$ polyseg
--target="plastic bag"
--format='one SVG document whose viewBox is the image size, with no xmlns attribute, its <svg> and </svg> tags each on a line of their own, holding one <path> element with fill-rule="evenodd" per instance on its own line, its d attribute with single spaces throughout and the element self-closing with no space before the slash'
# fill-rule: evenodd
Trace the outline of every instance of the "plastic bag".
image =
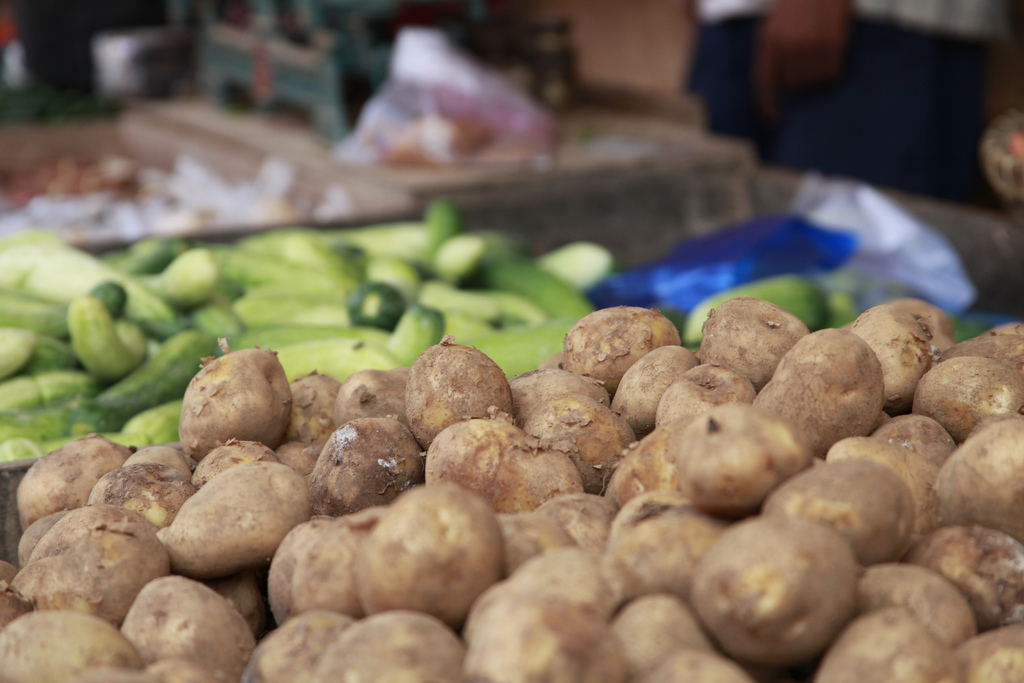
<svg viewBox="0 0 1024 683">
<path fill-rule="evenodd" d="M 452 44 L 441 30 L 412 27 L 401 30 L 397 38 L 387 80 L 362 108 L 354 132 L 336 145 L 335 154 L 346 163 L 365 164 L 382 162 L 433 164 L 504 162 L 530 162 L 550 155 L 555 139 L 555 117 L 500 74 L 481 64 Z"/>
</svg>

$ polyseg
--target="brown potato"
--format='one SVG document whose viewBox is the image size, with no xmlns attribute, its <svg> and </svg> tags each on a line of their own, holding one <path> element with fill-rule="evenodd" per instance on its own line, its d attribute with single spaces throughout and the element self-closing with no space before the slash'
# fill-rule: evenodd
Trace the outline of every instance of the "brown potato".
<svg viewBox="0 0 1024 683">
<path fill-rule="evenodd" d="M 101 477 L 94 487 L 88 499 L 88 505 L 106 504 L 119 506 L 135 511 L 159 528 L 169 525 L 184 502 L 196 492 L 196 487 L 192 484 L 191 477 L 170 466 L 154 462 L 121 466 Z"/>
<path fill-rule="evenodd" d="M 813 454 L 822 458 L 831 445 L 845 437 L 868 435 L 873 429 L 883 406 L 883 379 L 881 365 L 869 346 L 860 337 L 846 330 L 824 329 L 805 335 L 783 356 L 772 378 L 759 393 L 753 403 L 754 407 L 782 416 L 793 422 L 809 443 Z"/>
<path fill-rule="evenodd" d="M 42 610 L 27 614 L 15 620 L 0 631 L 0 660 L 3 664 L 2 675 L 12 683 L 44 683 L 68 680 L 78 673 L 101 667 L 113 667 L 141 669 L 144 663 L 130 641 L 108 622 L 97 616 L 72 610 Z"/>
<path fill-rule="evenodd" d="M 509 576 L 526 561 L 542 553 L 555 548 L 575 546 L 576 542 L 557 521 L 547 516 L 535 512 L 508 513 L 498 514 L 497 518 L 503 534 L 505 562 L 503 576 Z"/>
<path fill-rule="evenodd" d="M 940 424 L 933 419 L 922 415 L 909 414 L 897 416 L 877 427 L 870 436 L 919 453 L 927 459 L 940 467 L 956 448 L 956 443 Z"/>
<path fill-rule="evenodd" d="M 865 566 L 898 559 L 908 546 L 916 515 L 915 503 L 911 491 L 900 476 L 883 464 L 867 460 L 852 459 L 832 462 L 808 469 L 790 478 L 769 494 L 760 513 L 767 516 L 779 515 L 806 519 L 824 524 L 839 532 L 851 545 L 859 562 Z"/>
<path fill-rule="evenodd" d="M 292 405 L 289 425 L 284 436 L 284 441 L 311 441 L 327 439 L 339 425 L 334 417 L 337 398 L 341 385 L 339 381 L 327 375 L 322 375 L 315 372 L 291 382 Z"/>
<path fill-rule="evenodd" d="M 657 407 L 655 423 L 659 426 L 681 419 L 694 417 L 714 407 L 734 403 L 751 404 L 757 394 L 749 379 L 731 369 L 719 365 L 701 364 L 678 377 L 665 391 Z"/>
<path fill-rule="evenodd" d="M 142 447 L 137 450 L 121 465 L 126 466 L 142 463 L 157 463 L 169 466 L 190 478 L 196 464 L 182 450 L 166 445 L 152 445 Z"/>
<path fill-rule="evenodd" d="M 392 418 L 355 418 L 338 428 L 327 441 L 309 478 L 314 514 L 336 516 L 352 513 L 372 506 L 388 504 L 404 491 L 424 482 L 424 461 L 419 443 L 407 426 Z"/>
<path fill-rule="evenodd" d="M 461 683 L 462 664 L 465 656 L 465 646 L 456 633 L 446 624 L 434 616 L 408 610 L 393 610 L 364 618 L 342 630 L 333 641 L 327 643 L 313 670 L 313 679 L 317 681 L 361 681 L 383 683 L 403 683 L 407 681 L 429 681 L 433 683 Z"/>
<path fill-rule="evenodd" d="M 425 480 L 428 486 L 442 483 L 457 484 L 486 500 L 497 513 L 523 512 L 534 510 L 546 501 L 561 495 L 583 492 L 583 485 L 578 470 L 568 456 L 556 450 L 543 448 L 540 441 L 505 419 L 499 417 L 494 419 L 470 419 L 453 424 L 441 432 L 426 451 Z"/>
<path fill-rule="evenodd" d="M 138 670 L 102 667 L 82 672 L 68 679 L 67 683 L 162 683 L 161 679 L 147 672 Z"/>
<path fill-rule="evenodd" d="M 486 501 L 455 484 L 436 483 L 407 490 L 398 497 L 363 542 L 355 564 L 355 576 L 359 600 L 368 615 L 391 609 L 412 609 L 436 616 L 454 627 L 460 626 L 472 604 L 481 593 L 500 578 L 504 564 L 502 535 L 495 514 Z"/>
<path fill-rule="evenodd" d="M 568 395 L 583 395 L 593 399 L 606 406 L 610 405 L 610 397 L 601 382 L 556 368 L 552 369 L 527 371 L 510 379 L 509 384 L 513 398 L 513 416 L 516 425 L 521 427 L 526 417 L 534 407 L 550 399 Z"/>
<path fill-rule="evenodd" d="M 643 677 L 636 679 L 637 683 L 673 683 L 677 681 L 691 681 L 695 683 L 756 683 L 754 679 L 738 664 L 714 652 L 685 648 L 672 653 L 653 670 Z"/>
<path fill-rule="evenodd" d="M 858 581 L 858 609 L 861 614 L 885 607 L 896 606 L 904 608 L 929 630 L 934 637 L 947 647 L 954 648 L 975 635 L 977 630 L 974 614 L 968 601 L 957 587 L 940 574 L 923 566 L 904 563 L 880 563 L 866 569 Z"/>
<path fill-rule="evenodd" d="M 923 683 L 956 683 L 960 680 L 957 661 L 952 651 L 933 636 L 926 627 L 901 607 L 885 607 L 856 618 L 839 636 L 822 660 L 814 679 L 816 683 L 862 683 L 866 681 L 919 681 Z"/>
<path fill-rule="evenodd" d="M 962 341 L 945 350 L 939 359 L 940 364 L 959 357 L 978 356 L 1000 361 L 1016 369 L 1018 373 L 1024 373 L 1024 334 L 1004 332 L 996 334 L 988 333 Z"/>
<path fill-rule="evenodd" d="M 681 433 L 679 438 L 690 451 L 677 457 L 677 466 L 682 490 L 687 493 L 697 507 L 712 514 L 740 516 L 756 513 L 771 490 L 793 475 L 811 466 L 813 455 L 798 429 L 784 417 L 742 403 L 715 407 L 694 418 Z"/>
<path fill-rule="evenodd" d="M 72 511 L 70 510 L 61 510 L 61 511 L 47 515 L 37 520 L 24 530 L 19 540 L 18 549 L 18 564 L 22 567 L 26 565 L 35 547 L 38 542 L 55 523 Z"/>
<path fill-rule="evenodd" d="M 939 471 L 935 484 L 938 506 L 939 523 L 944 526 L 977 524 L 1004 532 L 1024 543 L 1024 417 L 1016 416 L 979 425 L 955 452 L 948 459 Z"/>
<path fill-rule="evenodd" d="M 495 362 L 477 349 L 455 344 L 451 337 L 446 337 L 438 344 L 430 347 L 420 354 L 412 365 L 406 391 L 406 414 L 413 433 L 424 449 L 446 428 L 457 422 L 469 419 L 486 417 L 495 410 L 511 414 L 513 409 L 511 389 L 503 371 Z"/>
<path fill-rule="evenodd" d="M 272 450 L 281 444 L 290 421 L 292 398 L 288 379 L 275 352 L 253 348 L 232 351 L 205 363 L 191 381 L 184 395 L 179 430 L 180 439 L 185 448 L 185 454 L 200 462 L 210 451 L 232 439 L 260 442 Z"/>
<path fill-rule="evenodd" d="M 267 607 L 261 586 L 261 579 L 255 570 L 246 570 L 223 578 L 207 580 L 204 583 L 226 599 L 242 614 L 257 640 L 265 633 L 267 624 Z"/>
<path fill-rule="evenodd" d="M 781 359 L 797 341 L 809 333 L 807 326 L 797 316 L 770 302 L 747 296 L 729 299 L 710 311 L 702 327 L 700 354 L 702 364 L 719 365 L 733 370 L 749 380 L 756 391 L 760 391 L 772 377 Z"/>
<path fill-rule="evenodd" d="M 671 321 L 655 309 L 627 306 L 617 306 L 596 311 L 580 319 L 566 335 L 563 344 L 564 357 L 562 365 L 565 370 L 601 381 L 610 395 L 614 394 L 625 372 L 638 360 L 655 349 L 664 346 L 680 346 L 680 338 L 678 330 Z"/>
<path fill-rule="evenodd" d="M 17 502 L 20 521 L 23 529 L 27 528 L 39 518 L 62 510 L 78 508 L 86 504 L 91 490 L 103 475 L 123 465 L 132 452 L 129 448 L 115 443 L 101 436 L 93 434 L 71 442 L 50 452 L 33 463 L 25 473 L 17 489 Z"/>
<path fill-rule="evenodd" d="M 312 472 L 321 453 L 327 441 L 322 439 L 314 442 L 292 441 L 283 443 L 274 451 L 279 461 L 291 467 L 300 474 L 308 477 Z"/>
<path fill-rule="evenodd" d="M 856 605 L 856 583 L 860 569 L 848 542 L 835 531 L 823 525 L 801 519 L 758 516 L 738 522 L 726 529 L 719 540 L 704 555 L 694 571 L 690 601 L 702 623 L 724 651 L 734 657 L 750 663 L 774 666 L 788 666 L 808 661 L 822 652 L 853 615 Z"/>
<path fill-rule="evenodd" d="M 955 333 L 952 321 L 944 311 L 931 303 L 917 298 L 905 297 L 891 300 L 885 303 L 895 308 L 918 316 L 924 320 L 932 337 L 932 343 L 937 352 L 942 352 L 955 344 Z"/>
<path fill-rule="evenodd" d="M 145 671 L 156 676 L 163 683 L 230 683 L 231 679 L 223 672 L 199 663 L 181 658 L 164 658 L 147 665 Z"/>
<path fill-rule="evenodd" d="M 926 567 L 937 572 L 953 583 L 967 599 L 974 613 L 979 632 L 1018 622 L 1024 621 L 1024 577 L 1019 570 L 1024 564 L 1024 546 L 1005 533 L 977 525 L 942 527 L 925 536 L 913 545 L 903 561 Z"/>
<path fill-rule="evenodd" d="M 571 493 L 552 498 L 537 508 L 537 513 L 550 518 L 557 522 L 580 547 L 596 550 L 602 550 L 608 537 L 611 523 L 617 512 L 618 508 L 614 501 L 606 497 L 588 493 Z"/>
<path fill-rule="evenodd" d="M 680 346 L 669 345 L 655 349 L 633 364 L 624 374 L 611 404 L 611 409 L 624 417 L 638 440 L 654 429 L 659 405 L 663 395 L 669 386 L 687 371 L 699 366 L 699 361 L 690 351 Z"/>
<path fill-rule="evenodd" d="M 327 646 L 334 642 L 343 631 L 356 622 L 353 617 L 324 610 L 303 613 L 287 620 L 259 641 L 246 666 L 242 679 L 248 683 L 315 683 L 314 671 Z"/>
<path fill-rule="evenodd" d="M 7 579 L 0 580 L 0 631 L 17 618 L 34 610 L 32 602 L 16 590 L 11 588 Z"/>
<path fill-rule="evenodd" d="M 937 466 L 918 453 L 887 442 L 869 437 L 848 437 L 837 442 L 830 448 L 826 456 L 826 463 L 836 463 L 849 460 L 871 460 L 885 465 L 898 475 L 908 487 L 913 498 L 915 508 L 913 533 L 919 534 L 928 533 L 938 525 L 938 501 L 934 486 L 939 470 Z"/>
<path fill-rule="evenodd" d="M 269 462 L 255 462 L 235 466 L 213 478 L 184 504 L 171 524 L 158 532 L 158 537 L 168 550 L 174 572 L 197 579 L 218 578 L 232 574 L 243 569 L 267 566 L 284 536 L 296 525 L 309 519 L 312 513 L 312 503 L 309 489 L 304 478 L 286 465 Z"/>
<path fill-rule="evenodd" d="M 192 483 L 198 489 L 202 487 L 211 479 L 218 474 L 238 465 L 254 462 L 279 462 L 274 450 L 257 441 L 240 441 L 232 439 L 221 445 L 212 449 L 197 465 L 192 475 Z"/>
<path fill-rule="evenodd" d="M 563 369 L 564 352 L 560 351 L 553 354 L 540 364 L 538 368 L 539 370 L 558 369 Z"/>
<path fill-rule="evenodd" d="M 1012 624 L 977 635 L 961 644 L 956 650 L 955 654 L 961 668 L 963 683 L 1013 683 L 1024 680 L 1024 624 Z"/>
<path fill-rule="evenodd" d="M 979 422 L 987 418 L 1017 415 L 1024 406 L 1024 375 L 1000 361 L 981 357 L 965 356 L 938 363 L 920 379 L 915 395 L 912 412 L 933 418 L 940 423 L 958 444 L 964 441 Z"/>
<path fill-rule="evenodd" d="M 4 582 L 8 582 L 18 573 L 18 568 L 13 564 L 4 560 L 0 560 L 0 581 Z"/>
<path fill-rule="evenodd" d="M 351 374 L 340 386 L 334 407 L 333 422 L 338 428 L 352 419 L 366 417 L 391 417 L 409 426 L 409 422 L 405 411 L 406 387 L 411 370 L 408 366 L 387 370 L 365 369 Z"/>
<path fill-rule="evenodd" d="M 677 465 L 677 451 L 682 447 L 678 437 L 691 419 L 682 418 L 671 422 L 661 424 L 651 433 L 629 447 L 612 474 L 605 495 L 614 500 L 621 507 L 634 497 L 648 491 L 666 490 L 670 491 L 679 490 L 680 486 Z"/>
<path fill-rule="evenodd" d="M 685 602 L 675 595 L 662 593 L 642 596 L 627 602 L 612 619 L 611 626 L 623 647 L 629 680 L 639 680 L 676 651 L 686 649 L 714 652 L 714 648 L 703 632 L 697 620 Z"/>
<path fill-rule="evenodd" d="M 894 415 L 910 412 L 916 387 L 920 379 L 932 366 L 936 359 L 932 349 L 932 336 L 925 321 L 917 315 L 883 304 L 869 309 L 860 314 L 850 327 L 850 331 L 865 340 L 881 364 L 885 400 L 883 406 L 886 413 Z"/>
<path fill-rule="evenodd" d="M 148 536 L 154 534 L 158 529 L 136 512 L 118 506 L 104 505 L 84 506 L 68 511 L 59 519 L 54 522 L 35 544 L 25 563 L 61 554 L 82 538 L 108 530 L 131 536 Z"/>
<path fill-rule="evenodd" d="M 244 618 L 228 600 L 201 582 L 184 577 L 172 575 L 153 580 L 139 592 L 122 625 L 122 633 L 134 646 L 145 665 L 161 659 L 179 657 L 198 662 L 236 678 L 240 677 L 256 644 L 252 631 Z"/>
<path fill-rule="evenodd" d="M 1014 335 L 1024 335 L 1024 322 L 1018 321 L 1003 323 L 992 328 L 985 334 L 990 335 L 1001 335 L 1005 334 Z"/>
</svg>

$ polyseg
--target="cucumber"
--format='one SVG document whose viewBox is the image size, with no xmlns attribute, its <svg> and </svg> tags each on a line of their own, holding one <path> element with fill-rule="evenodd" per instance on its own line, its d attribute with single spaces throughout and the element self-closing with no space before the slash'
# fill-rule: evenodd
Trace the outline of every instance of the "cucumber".
<svg viewBox="0 0 1024 683">
<path fill-rule="evenodd" d="M 3 441 L 0 445 L 0 463 L 5 462 L 11 462 L 32 459 L 43 457 L 46 453 L 44 452 L 40 442 L 24 437 L 18 437 Z"/>
<path fill-rule="evenodd" d="M 445 318 L 441 312 L 415 303 L 407 309 L 399 320 L 385 346 L 390 351 L 405 365 L 411 365 L 420 354 L 427 348 L 438 343 L 444 334 Z"/>
<path fill-rule="evenodd" d="M 68 323 L 72 347 L 81 364 L 101 383 L 108 384 L 123 378 L 140 364 L 144 358 L 145 348 L 139 349 L 135 339 L 128 340 L 129 328 L 122 326 L 120 334 L 114 319 L 101 301 L 89 294 L 75 297 L 68 306 Z M 126 334 L 126 339 L 122 340 L 121 334 Z"/>
<path fill-rule="evenodd" d="M 451 201 L 444 199 L 436 199 L 429 203 L 424 213 L 424 219 L 426 227 L 426 234 L 425 257 L 428 263 L 432 263 L 435 256 L 442 245 L 450 239 L 462 233 L 464 228 L 461 212 Z"/>
<path fill-rule="evenodd" d="M 257 251 L 248 251 L 231 247 L 209 248 L 215 256 L 226 284 L 234 284 L 246 291 L 259 287 L 266 287 L 282 293 L 286 292 L 309 296 L 317 295 L 335 297 L 344 297 L 358 285 L 358 280 L 351 273 L 306 267 L 287 262 L 282 259 Z"/>
<path fill-rule="evenodd" d="M 372 282 L 381 282 L 391 285 L 402 293 L 407 305 L 416 301 L 422 281 L 420 273 L 411 263 L 394 257 L 376 257 L 367 260 L 365 272 L 365 280 Z"/>
<path fill-rule="evenodd" d="M 124 250 L 105 255 L 101 260 L 123 272 L 134 275 L 151 275 L 161 272 L 178 256 L 190 248 L 190 242 L 184 238 L 169 238 L 152 237 L 139 240 Z"/>
<path fill-rule="evenodd" d="M 57 304 L 14 292 L 3 290 L 0 293 L 0 327 L 12 327 L 30 330 L 40 334 L 61 339 L 68 339 L 68 334 L 66 316 L 67 304 Z"/>
<path fill-rule="evenodd" d="M 393 330 L 405 309 L 405 299 L 401 291 L 393 286 L 383 282 L 364 282 L 349 295 L 346 304 L 352 324 L 363 326 L 376 327 L 385 330 Z"/>
<path fill-rule="evenodd" d="M 579 291 L 586 291 L 614 272 L 617 267 L 613 253 L 606 247 L 591 241 L 576 241 L 564 245 L 539 256 L 536 261 L 538 266 L 572 285 Z"/>
<path fill-rule="evenodd" d="M 14 410 L 0 411 L 0 442 L 15 438 L 26 438 L 36 441 L 43 441 L 64 436 L 68 433 L 69 417 L 72 410 L 70 406 L 50 406 L 29 410 Z"/>
<path fill-rule="evenodd" d="M 391 336 L 380 328 L 358 327 L 335 327 L 319 325 L 298 325 L 285 324 L 251 329 L 230 339 L 229 346 L 234 350 L 257 347 L 275 350 L 281 347 L 309 341 L 340 339 L 347 339 L 366 342 L 378 345 L 385 345 Z"/>
<path fill-rule="evenodd" d="M 483 320 L 463 313 L 451 311 L 444 311 L 444 327 L 443 336 L 453 336 L 460 345 L 463 339 L 489 334 L 495 331 L 495 327 Z"/>
<path fill-rule="evenodd" d="M 0 379 L 4 379 L 20 371 L 31 359 L 38 341 L 38 334 L 30 330 L 8 327 L 0 328 Z"/>
<path fill-rule="evenodd" d="M 334 327 L 347 327 L 353 323 L 347 306 L 339 304 L 323 304 L 304 309 L 293 315 L 283 317 L 279 322 L 283 324 L 298 325 L 316 325 Z"/>
<path fill-rule="evenodd" d="M 119 431 L 131 417 L 143 411 L 182 397 L 191 380 L 199 370 L 202 358 L 214 356 L 218 349 L 216 338 L 200 330 L 190 329 L 179 333 L 168 339 L 141 365 L 128 375 L 93 398 L 77 405 L 71 415 L 70 430 L 71 435 Z"/>
<path fill-rule="evenodd" d="M 112 318 L 118 318 L 122 315 L 127 299 L 127 294 L 123 286 L 114 281 L 106 281 L 95 286 L 89 293 L 92 296 L 99 300 L 107 310 Z"/>
<path fill-rule="evenodd" d="M 320 293 L 314 294 L 291 291 L 273 291 L 261 289 L 246 294 L 234 301 L 232 307 L 235 313 L 247 328 L 265 327 L 278 324 L 304 310 L 324 305 L 335 304 L 344 304 L 344 300 L 333 293 Z"/>
<path fill-rule="evenodd" d="M 493 360 L 509 378 L 528 371 L 537 369 L 542 363 L 553 355 L 562 352 L 564 337 L 579 319 L 571 317 L 556 319 L 537 325 L 526 325 L 509 328 L 474 337 L 470 337 L 458 343 L 476 348 Z"/>
<path fill-rule="evenodd" d="M 191 325 L 216 337 L 234 337 L 244 332 L 245 324 L 237 314 L 231 304 L 221 301 L 206 304 L 191 311 L 190 316 Z"/>
<path fill-rule="evenodd" d="M 29 409 L 52 405 L 75 398 L 93 396 L 99 393 L 100 387 L 88 373 L 68 370 L 59 370 L 33 375 L 22 375 L 0 382 L 0 410 Z"/>
<path fill-rule="evenodd" d="M 163 271 L 144 280 L 145 284 L 153 291 L 178 309 L 185 310 L 197 307 L 212 298 L 215 294 L 220 283 L 220 267 L 216 258 L 210 250 L 202 248 L 193 248 L 176 257 Z"/>
<path fill-rule="evenodd" d="M 30 359 L 21 369 L 21 374 L 32 375 L 50 371 L 75 369 L 80 367 L 77 356 L 69 343 L 56 338 L 41 334 L 37 338 L 36 346 Z"/>
<path fill-rule="evenodd" d="M 424 283 L 420 292 L 419 303 L 423 305 L 440 311 L 446 315 L 456 313 L 475 318 L 491 323 L 497 323 L 502 315 L 502 305 L 496 298 L 485 292 L 476 290 L 460 289 L 441 281 L 433 280 Z"/>
<path fill-rule="evenodd" d="M 481 282 L 484 287 L 507 291 L 526 298 L 547 313 L 552 319 L 561 318 L 574 318 L 578 320 L 595 310 L 592 302 L 581 292 L 571 285 L 532 262 L 525 260 L 505 260 L 486 264 L 481 271 Z"/>
<path fill-rule="evenodd" d="M 339 339 L 313 340 L 285 346 L 276 349 L 278 358 L 282 365 L 290 383 L 315 371 L 342 382 L 351 374 L 362 369 L 387 370 L 402 366 L 402 361 L 384 346 L 351 339 Z"/>
<path fill-rule="evenodd" d="M 183 401 L 179 398 L 138 413 L 127 421 L 120 430 L 125 434 L 137 435 L 148 444 L 175 442 L 179 439 L 178 430 Z"/>
<path fill-rule="evenodd" d="M 325 233 L 331 240 L 332 248 L 336 250 L 341 245 L 358 248 L 369 257 L 386 256 L 399 258 L 413 263 L 426 264 L 426 248 L 428 237 L 425 223 L 412 221 L 380 224 L 356 228 L 347 228 Z"/>
</svg>

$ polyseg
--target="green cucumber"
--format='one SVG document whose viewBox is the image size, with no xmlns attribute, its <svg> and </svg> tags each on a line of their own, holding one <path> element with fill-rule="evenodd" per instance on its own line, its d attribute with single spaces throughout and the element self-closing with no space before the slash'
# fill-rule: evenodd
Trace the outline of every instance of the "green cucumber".
<svg viewBox="0 0 1024 683">
<path fill-rule="evenodd" d="M 136 343 L 125 343 L 114 320 L 102 302 L 92 295 L 80 295 L 72 300 L 68 308 L 68 324 L 71 337 L 71 345 L 81 364 L 101 383 L 108 384 L 123 378 L 144 360 L 145 348 L 140 351 Z M 127 335 L 127 327 L 122 326 L 121 331 Z"/>
<path fill-rule="evenodd" d="M 20 371 L 31 359 L 38 342 L 38 334 L 30 330 L 3 326 L 0 330 L 0 379 L 4 379 Z"/>
<path fill-rule="evenodd" d="M 608 248 L 595 242 L 585 241 L 577 241 L 563 245 L 544 254 L 537 258 L 536 262 L 538 266 L 572 285 L 579 291 L 586 291 L 614 272 L 617 267 L 614 256 Z"/>
<path fill-rule="evenodd" d="M 200 330 L 190 328 L 164 341 L 156 351 L 131 373 L 93 398 L 79 404 L 71 415 L 70 430 L 71 435 L 119 431 L 131 417 L 143 411 L 182 397 L 191 380 L 199 370 L 202 358 L 214 356 L 218 349 L 216 338 Z"/>
<path fill-rule="evenodd" d="M 243 333 L 229 339 L 229 346 L 234 350 L 257 347 L 275 350 L 281 347 L 309 341 L 337 339 L 348 339 L 380 345 L 385 345 L 390 337 L 388 333 L 378 328 L 360 327 L 334 327 L 323 325 L 282 324 L 280 325 L 249 329 Z"/>
<path fill-rule="evenodd" d="M 424 283 L 420 291 L 419 303 L 423 305 L 440 311 L 446 315 L 450 313 L 457 313 L 476 318 L 491 323 L 497 323 L 502 315 L 502 305 L 497 299 L 486 292 L 476 290 L 460 289 L 441 281 L 433 280 Z"/>
<path fill-rule="evenodd" d="M 20 372 L 27 375 L 32 375 L 50 371 L 76 369 L 80 367 L 77 357 L 69 342 L 41 334 L 37 337 L 37 343 L 31 358 L 22 368 Z"/>
<path fill-rule="evenodd" d="M 216 337 L 234 337 L 244 332 L 246 326 L 236 312 L 231 304 L 223 301 L 216 301 L 197 308 L 191 311 L 189 315 L 192 326 L 202 330 Z"/>
<path fill-rule="evenodd" d="M 283 317 L 279 322 L 280 324 L 301 325 L 317 325 L 333 327 L 346 327 L 353 323 L 347 306 L 340 304 L 323 304 L 304 309 L 292 315 Z"/>
<path fill-rule="evenodd" d="M 185 310 L 194 308 L 211 299 L 218 290 L 221 274 L 217 259 L 210 250 L 202 248 L 193 248 L 179 255 L 160 273 L 146 278 L 144 282 L 153 291 L 178 309 Z"/>
<path fill-rule="evenodd" d="M 269 254 L 230 247 L 210 247 L 210 251 L 215 255 L 223 278 L 229 284 L 233 284 L 245 291 L 260 287 L 266 287 L 282 293 L 286 292 L 310 296 L 318 295 L 322 296 L 343 297 L 358 285 L 358 278 L 347 272 L 313 268 L 294 264 Z"/>
<path fill-rule="evenodd" d="M 347 228 L 324 233 L 330 238 L 335 251 L 341 245 L 358 248 L 369 257 L 387 256 L 399 258 L 417 264 L 425 264 L 428 235 L 425 223 L 412 221 L 380 224 L 356 228 Z"/>
<path fill-rule="evenodd" d="M 411 365 L 420 354 L 427 348 L 438 343 L 444 334 L 445 318 L 441 312 L 415 303 L 407 309 L 399 320 L 385 346 L 390 351 L 405 365 Z"/>
<path fill-rule="evenodd" d="M 332 293 L 323 293 L 313 294 L 291 291 L 277 291 L 261 288 L 236 299 L 232 304 L 233 310 L 247 328 L 265 327 L 278 324 L 302 311 L 323 305 L 344 304 L 344 300 Z"/>
<path fill-rule="evenodd" d="M 537 369 L 541 364 L 553 355 L 563 351 L 564 337 L 578 320 L 578 318 L 559 318 L 537 325 L 526 325 L 509 328 L 474 337 L 467 338 L 458 343 L 476 348 L 493 360 L 509 378 L 528 371 Z"/>
<path fill-rule="evenodd" d="M 139 413 L 130 418 L 123 426 L 121 430 L 124 434 L 138 435 L 148 444 L 175 442 L 179 439 L 178 431 L 183 400 L 179 398 L 159 405 Z"/>
<path fill-rule="evenodd" d="M 463 339 L 489 334 L 494 332 L 496 328 L 487 322 L 476 317 L 453 311 L 444 311 L 444 327 L 443 336 L 451 336 L 455 338 L 456 342 L 461 344 Z"/>
<path fill-rule="evenodd" d="M 503 290 L 524 297 L 546 312 L 552 318 L 574 318 L 578 320 L 594 311 L 594 305 L 584 294 L 571 285 L 532 262 L 525 260 L 504 260 L 486 264 L 481 271 L 481 283 L 487 288 Z"/>
<path fill-rule="evenodd" d="M 13 327 L 31 330 L 40 334 L 62 339 L 66 339 L 68 335 L 66 316 L 67 304 L 57 304 L 3 289 L 0 293 L 0 327 Z"/>
<path fill-rule="evenodd" d="M 0 445 L 0 463 L 7 462 L 12 462 L 40 458 L 46 454 L 43 450 L 40 442 L 24 437 L 18 437 L 4 440 Z"/>
<path fill-rule="evenodd" d="M 422 281 L 422 276 L 415 266 L 408 262 L 394 257 L 375 257 L 366 261 L 365 280 L 372 282 L 382 282 L 393 286 L 403 294 L 406 304 L 415 303 Z"/>
<path fill-rule="evenodd" d="M 450 239 L 462 233 L 464 229 L 462 215 L 457 206 L 447 199 L 436 199 L 429 203 L 424 212 L 424 219 L 427 234 L 425 249 L 425 256 L 428 263 L 432 263 L 435 256 L 442 245 Z"/>
<path fill-rule="evenodd" d="M 0 410 L 29 409 L 57 404 L 74 398 L 95 396 L 100 391 L 100 387 L 88 373 L 70 370 L 58 370 L 34 375 L 21 375 L 0 382 Z"/>
<path fill-rule="evenodd" d="M 69 419 L 71 408 L 68 404 L 61 406 L 50 406 L 27 410 L 10 410 L 0 411 L 0 442 L 15 438 L 27 438 L 36 441 L 42 441 L 62 437 L 68 433 Z"/>
<path fill-rule="evenodd" d="M 314 371 L 342 382 L 351 374 L 362 369 L 387 370 L 402 366 L 401 360 L 384 346 L 372 344 L 357 340 L 337 339 L 313 340 L 285 346 L 276 349 L 278 359 L 285 370 L 289 383 Z"/>
<path fill-rule="evenodd" d="M 385 330 L 392 331 L 405 310 L 405 299 L 401 291 L 389 284 L 382 282 L 364 282 L 349 295 L 346 303 L 351 322 L 356 325 L 375 327 Z"/>
<path fill-rule="evenodd" d="M 149 275 L 156 274 L 164 270 L 175 258 L 189 249 L 191 244 L 184 238 L 171 238 L 151 237 L 138 240 L 126 249 L 108 254 L 102 257 L 103 261 L 123 272 L 133 275 Z"/>
<path fill-rule="evenodd" d="M 118 318 L 123 314 L 125 305 L 127 301 L 127 294 L 123 286 L 115 281 L 105 281 L 95 286 L 89 293 L 92 296 L 99 300 L 107 310 L 112 318 Z"/>
</svg>

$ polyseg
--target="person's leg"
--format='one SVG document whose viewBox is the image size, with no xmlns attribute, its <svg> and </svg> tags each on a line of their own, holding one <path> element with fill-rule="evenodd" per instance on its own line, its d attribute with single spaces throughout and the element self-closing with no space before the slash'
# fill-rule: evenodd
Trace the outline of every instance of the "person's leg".
<svg viewBox="0 0 1024 683">
<path fill-rule="evenodd" d="M 982 43 L 941 39 L 937 39 L 941 78 L 935 96 L 935 112 L 934 137 L 932 142 L 934 175 L 933 179 L 934 195 L 940 198 L 964 203 L 969 201 L 981 177 L 978 155 L 978 147 L 984 124 L 984 94 L 986 63 L 986 48 Z"/>
</svg>

